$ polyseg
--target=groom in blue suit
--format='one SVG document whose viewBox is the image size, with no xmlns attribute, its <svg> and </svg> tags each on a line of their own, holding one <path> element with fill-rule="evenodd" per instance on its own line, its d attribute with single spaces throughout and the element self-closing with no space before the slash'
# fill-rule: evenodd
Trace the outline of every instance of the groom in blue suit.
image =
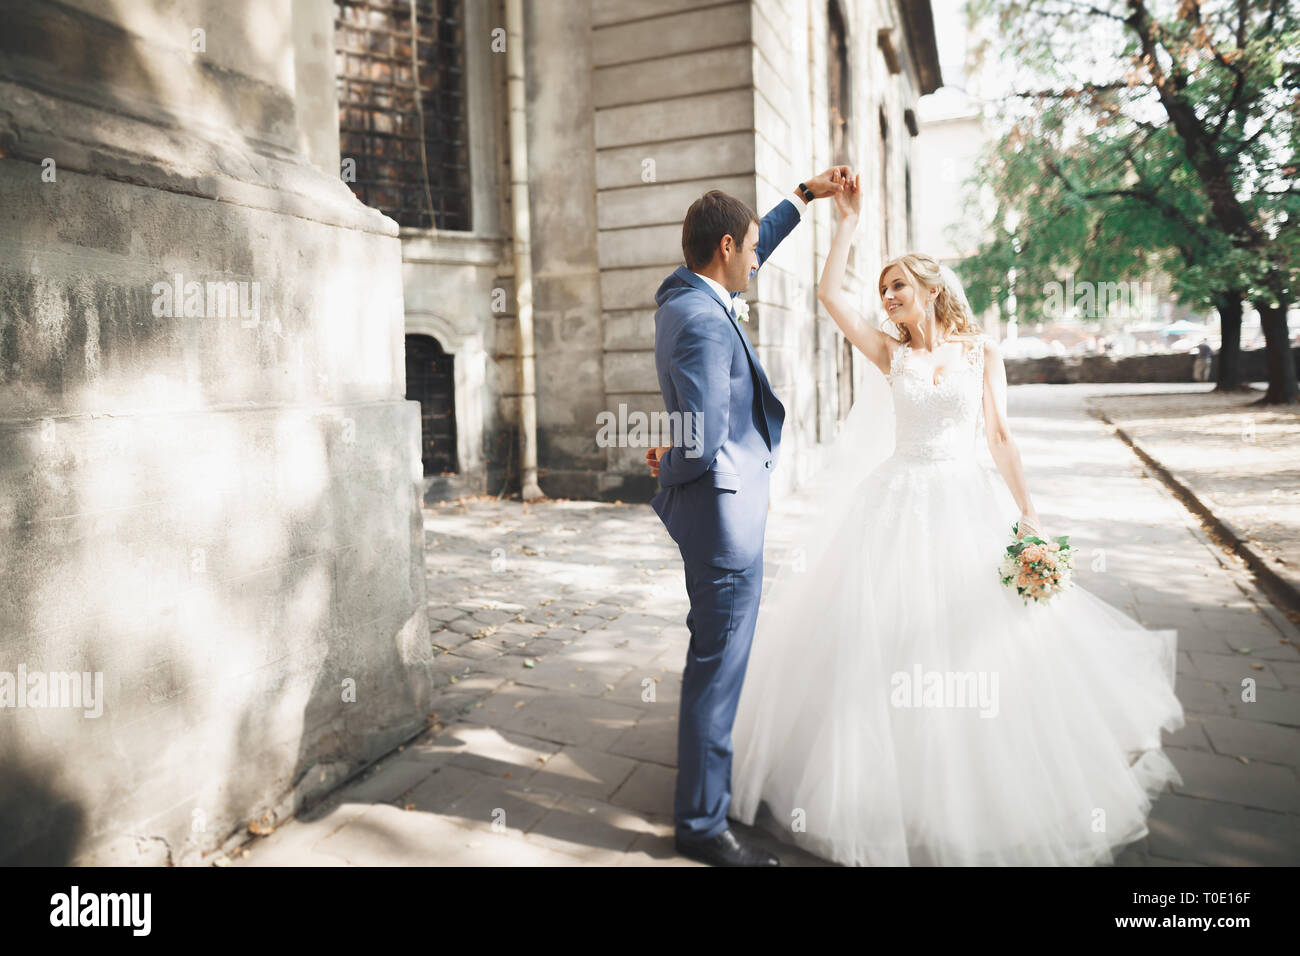
<svg viewBox="0 0 1300 956">
<path fill-rule="evenodd" d="M 665 407 L 680 428 L 673 445 L 651 449 L 645 458 L 662 489 L 650 502 L 681 551 L 690 606 L 687 618 L 690 642 L 683 679 L 678 734 L 678 771 L 674 803 L 676 847 L 683 855 L 716 865 L 780 865 L 776 857 L 738 838 L 727 825 L 732 757 L 731 732 L 749 654 L 761 594 L 764 538 L 771 474 L 776 465 L 785 412 L 735 311 L 735 296 L 747 289 L 751 276 L 799 221 L 809 201 L 838 192 L 851 178 L 847 167 L 834 167 L 804 183 L 760 220 L 746 203 L 715 189 L 693 203 L 684 219 L 682 245 L 686 264 L 667 277 L 656 292 L 655 361 Z"/>
</svg>

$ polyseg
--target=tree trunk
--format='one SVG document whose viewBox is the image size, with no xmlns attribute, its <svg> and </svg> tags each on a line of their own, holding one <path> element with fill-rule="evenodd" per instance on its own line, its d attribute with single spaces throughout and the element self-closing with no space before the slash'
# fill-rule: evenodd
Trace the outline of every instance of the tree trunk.
<svg viewBox="0 0 1300 956">
<path fill-rule="evenodd" d="M 1297 378 L 1295 361 L 1290 344 L 1287 326 L 1287 301 L 1284 295 L 1276 295 L 1272 301 L 1260 300 L 1255 303 L 1261 317 L 1261 329 L 1265 337 L 1268 386 L 1261 404 L 1293 404 L 1297 402 Z"/>
<path fill-rule="evenodd" d="M 1240 336 L 1243 310 L 1242 295 L 1238 290 L 1232 290 L 1215 296 L 1215 303 L 1220 318 L 1221 330 L 1221 345 L 1217 378 L 1216 391 L 1236 391 L 1241 389 L 1240 356 Z"/>
</svg>

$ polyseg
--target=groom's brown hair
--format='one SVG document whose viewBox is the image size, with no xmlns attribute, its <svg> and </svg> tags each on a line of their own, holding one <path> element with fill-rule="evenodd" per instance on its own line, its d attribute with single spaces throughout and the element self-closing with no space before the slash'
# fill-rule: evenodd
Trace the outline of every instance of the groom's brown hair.
<svg viewBox="0 0 1300 956">
<path fill-rule="evenodd" d="M 724 236 L 731 235 L 739 248 L 743 246 L 750 222 L 759 222 L 756 213 L 747 203 L 716 188 L 704 194 L 691 205 L 683 222 L 682 247 L 686 266 L 694 272 L 708 265 Z"/>
</svg>

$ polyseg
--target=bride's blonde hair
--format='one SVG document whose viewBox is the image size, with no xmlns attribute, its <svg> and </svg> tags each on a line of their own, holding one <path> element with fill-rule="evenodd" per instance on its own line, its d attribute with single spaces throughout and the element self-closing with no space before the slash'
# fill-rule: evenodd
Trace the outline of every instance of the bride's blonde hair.
<svg viewBox="0 0 1300 956">
<path fill-rule="evenodd" d="M 983 332 L 976 320 L 959 279 L 950 267 L 941 264 L 933 257 L 923 253 L 906 253 L 885 263 L 880 272 L 877 282 L 877 289 L 882 285 L 885 273 L 895 265 L 902 271 L 918 297 L 923 298 L 926 289 L 940 289 L 934 304 L 934 315 L 940 334 L 944 339 L 974 337 Z M 911 335 L 906 325 L 895 325 L 903 342 L 910 342 Z"/>
</svg>

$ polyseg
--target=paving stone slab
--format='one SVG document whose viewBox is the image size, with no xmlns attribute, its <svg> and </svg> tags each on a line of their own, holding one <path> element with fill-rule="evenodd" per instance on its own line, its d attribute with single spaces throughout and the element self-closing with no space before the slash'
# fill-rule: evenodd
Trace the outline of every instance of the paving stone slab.
<svg viewBox="0 0 1300 956">
<path fill-rule="evenodd" d="M 583 746 L 607 751 L 610 745 L 641 718 L 641 710 L 626 705 L 589 697 L 565 698 L 550 694 L 538 694 L 530 699 L 503 723 L 504 727 L 565 745 Z"/>
<path fill-rule="evenodd" d="M 469 706 L 460 708 L 457 712 L 457 719 L 464 722 L 487 725 L 500 728 L 518 706 L 522 706 L 520 692 L 532 690 L 507 680 L 496 691 L 476 697 Z"/>
<path fill-rule="evenodd" d="M 664 704 L 645 712 L 637 723 L 623 732 L 608 748 L 609 752 L 675 769 L 677 762 L 678 715 L 676 708 Z"/>
<path fill-rule="evenodd" d="M 1241 701 L 1239 691 L 1233 703 L 1235 716 L 1250 720 L 1282 725 L 1292 728 L 1300 728 L 1300 692 L 1288 690 L 1272 690 L 1263 687 L 1257 691 L 1255 701 Z"/>
<path fill-rule="evenodd" d="M 433 647 L 441 651 L 450 651 L 472 639 L 470 634 L 443 628 L 434 632 L 431 639 Z"/>
<path fill-rule="evenodd" d="M 1221 802 L 1174 794 L 1162 796 L 1149 822 L 1149 843 L 1152 856 L 1175 861 L 1189 861 L 1211 866 L 1300 866 L 1300 821 L 1292 814 L 1277 813 Z"/>
<path fill-rule="evenodd" d="M 1209 715 L 1201 718 L 1206 733 L 1216 752 L 1224 755 L 1289 765 L 1294 768 L 1300 768 L 1300 733 L 1295 728 L 1247 720 L 1240 718 Z"/>
<path fill-rule="evenodd" d="M 497 643 L 481 639 L 468 641 L 451 650 L 450 653 L 452 658 L 460 658 L 475 661 L 489 659 L 500 656 L 505 649 Z"/>
<path fill-rule="evenodd" d="M 601 800 L 575 795 L 565 795 L 527 835 L 526 840 L 531 844 L 581 857 L 592 852 L 615 851 L 621 855 L 627 852 L 638 836 L 672 834 L 671 823 L 650 821 L 643 815 Z"/>
<path fill-rule="evenodd" d="M 446 730 L 465 743 L 448 761 L 450 765 L 493 775 L 513 774 L 517 776 L 529 774 L 561 749 L 561 744 L 516 731 L 477 724 L 471 725 L 458 724 Z"/>
<path fill-rule="evenodd" d="M 1226 689 L 1221 685 L 1198 678 L 1185 678 L 1178 674 L 1175 681 L 1175 691 L 1186 712 L 1200 714 L 1216 714 L 1224 716 L 1232 716 L 1232 711 Z"/>
<path fill-rule="evenodd" d="M 511 778 L 488 777 L 481 775 L 481 779 L 473 786 L 439 808 L 436 812 L 442 817 L 470 830 L 505 834 L 520 838 L 541 820 L 558 801 L 563 794 L 528 785 Z"/>
<path fill-rule="evenodd" d="M 428 613 L 431 621 L 442 622 L 449 622 L 465 616 L 468 612 L 461 608 L 431 604 L 428 608 Z"/>
<path fill-rule="evenodd" d="M 1233 655 L 1194 651 L 1189 654 L 1200 677 L 1240 691 L 1242 679 L 1252 678 L 1257 686 L 1281 690 L 1284 686 L 1268 662 L 1252 660 L 1249 655 Z"/>
<path fill-rule="evenodd" d="M 648 814 L 655 814 L 671 819 L 676 775 L 676 769 L 642 761 L 620 788 L 610 798 L 610 802 L 615 805 Z"/>
<path fill-rule="evenodd" d="M 1271 669 L 1279 678 L 1287 689 L 1295 690 L 1300 688 L 1300 658 L 1295 661 L 1279 660 L 1270 660 L 1269 665 Z"/>
<path fill-rule="evenodd" d="M 550 858 L 547 852 L 511 835 L 465 829 L 445 818 L 419 811 L 406 811 L 379 803 L 318 845 L 317 851 L 340 857 L 353 865 L 370 866 L 520 866 L 543 865 Z"/>
<path fill-rule="evenodd" d="M 1183 727 L 1174 732 L 1162 731 L 1162 744 L 1167 747 L 1209 751 L 1215 750 L 1205 730 L 1204 721 L 1212 718 L 1206 716 L 1188 713 Z"/>
<path fill-rule="evenodd" d="M 529 669 L 527 674 L 519 679 L 531 685 L 561 692 L 571 691 L 580 696 L 599 697 L 606 693 L 610 686 L 615 686 L 632 669 L 632 665 L 621 665 L 594 663 L 589 664 L 559 659 L 553 654 L 548 654 L 539 660 L 534 668 Z"/>
<path fill-rule="evenodd" d="M 682 676 L 680 668 L 647 665 L 635 667 L 607 692 L 603 695 L 603 699 L 652 710 L 665 709 L 674 715 L 679 711 Z"/>
<path fill-rule="evenodd" d="M 589 747 L 567 745 L 526 779 L 530 785 L 574 795 L 605 800 L 626 781 L 635 768 L 635 760 Z"/>
<path fill-rule="evenodd" d="M 1169 748 L 1167 752 L 1183 778 L 1183 784 L 1173 786 L 1174 793 L 1232 804 L 1285 813 L 1300 812 L 1300 783 L 1293 768 L 1275 764 L 1259 762 L 1244 763 L 1233 757 L 1197 751 Z"/>
</svg>

